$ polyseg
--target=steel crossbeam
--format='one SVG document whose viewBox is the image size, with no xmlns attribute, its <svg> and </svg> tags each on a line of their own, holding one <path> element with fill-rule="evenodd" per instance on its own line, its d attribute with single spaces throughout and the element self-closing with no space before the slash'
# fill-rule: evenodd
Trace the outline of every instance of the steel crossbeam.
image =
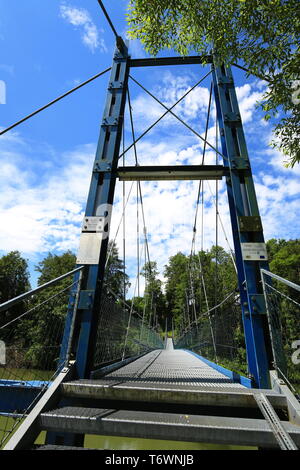
<svg viewBox="0 0 300 470">
<path fill-rule="evenodd" d="M 175 166 L 135 166 L 119 167 L 117 173 L 120 181 L 149 181 L 172 180 L 221 180 L 223 176 L 228 175 L 228 169 L 221 165 L 179 165 Z"/>
</svg>

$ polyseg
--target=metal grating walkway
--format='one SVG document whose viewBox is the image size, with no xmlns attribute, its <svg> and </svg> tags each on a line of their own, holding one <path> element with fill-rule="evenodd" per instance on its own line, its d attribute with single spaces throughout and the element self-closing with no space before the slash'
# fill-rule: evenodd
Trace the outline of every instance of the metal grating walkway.
<svg viewBox="0 0 300 470">
<path fill-rule="evenodd" d="M 203 361 L 187 351 L 181 350 L 174 350 L 172 341 L 169 337 L 165 350 L 156 350 L 133 362 L 107 375 L 102 379 L 95 382 L 102 383 L 123 382 L 124 387 L 131 384 L 127 382 L 134 382 L 135 386 L 140 385 L 146 385 L 146 387 L 171 385 L 177 388 L 189 388 L 217 390 L 222 390 L 227 389 L 231 391 L 236 390 L 247 390 L 245 386 L 232 382 L 234 381 L 208 365 Z"/>
<path fill-rule="evenodd" d="M 99 379 L 82 379 L 79 381 L 73 381 L 73 384 L 84 385 L 107 387 L 111 388 L 113 387 L 130 389 L 135 388 L 169 390 L 194 391 L 247 392 L 249 389 L 227 377 L 225 375 L 211 367 L 199 358 L 187 351 L 183 350 L 174 350 L 172 340 L 169 338 L 165 350 L 155 350 L 136 360 L 110 373 Z M 63 387 L 67 387 L 66 383 Z"/>
</svg>

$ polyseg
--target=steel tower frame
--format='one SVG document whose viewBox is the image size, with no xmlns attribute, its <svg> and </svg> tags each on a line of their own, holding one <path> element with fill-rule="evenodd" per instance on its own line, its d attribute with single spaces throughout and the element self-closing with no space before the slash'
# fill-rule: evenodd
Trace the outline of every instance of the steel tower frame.
<svg viewBox="0 0 300 470">
<path fill-rule="evenodd" d="M 272 357 L 270 350 L 267 330 L 266 311 L 260 276 L 260 268 L 268 269 L 268 265 L 262 226 L 256 197 L 253 179 L 231 68 L 219 64 L 216 56 L 199 56 L 164 58 L 130 59 L 126 43 L 119 40 L 115 50 L 100 133 L 83 224 L 77 261 L 78 266 L 84 265 L 83 277 L 75 314 L 76 318 L 75 332 L 72 349 L 76 362 L 78 378 L 89 378 L 91 373 L 96 337 L 98 312 L 101 299 L 110 225 L 111 209 L 113 204 L 116 179 L 144 180 L 149 179 L 167 179 L 166 173 L 172 172 L 172 179 L 217 179 L 225 175 L 235 251 L 243 322 L 244 327 L 249 373 L 254 387 L 270 388 L 269 373 Z M 213 86 L 222 145 L 223 165 L 164 167 L 118 167 L 129 73 L 130 68 L 154 66 L 199 64 L 210 63 L 213 80 Z M 71 296 L 69 305 L 63 343 L 67 345 L 72 325 L 74 297 Z M 61 348 L 61 362 L 66 358 L 66 347 Z"/>
</svg>

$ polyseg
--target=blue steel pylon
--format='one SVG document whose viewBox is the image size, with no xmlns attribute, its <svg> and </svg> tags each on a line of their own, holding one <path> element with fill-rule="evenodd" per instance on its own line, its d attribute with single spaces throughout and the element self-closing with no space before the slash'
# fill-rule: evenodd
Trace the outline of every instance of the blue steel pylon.
<svg viewBox="0 0 300 470">
<path fill-rule="evenodd" d="M 271 360 L 266 332 L 266 310 L 260 282 L 260 268 L 268 268 L 262 227 L 255 193 L 253 180 L 234 84 L 230 67 L 218 66 L 214 57 L 200 57 L 148 59 L 130 59 L 126 45 L 119 43 L 115 51 L 103 118 L 82 231 L 77 265 L 85 265 L 78 305 L 76 332 L 73 343 L 73 352 L 76 358 L 77 374 L 79 378 L 89 378 L 92 370 L 99 308 L 107 252 L 110 216 L 110 209 L 113 203 L 118 164 L 129 71 L 130 67 L 168 65 L 211 63 L 218 120 L 220 130 L 226 180 L 238 275 L 249 372 L 253 380 L 253 387 L 269 388 L 269 365 Z M 69 335 L 73 309 L 69 308 L 64 336 Z M 66 351 L 62 349 L 60 359 L 64 359 Z M 72 297 L 69 302 L 75 302 Z M 69 343 L 64 339 L 63 344 Z"/>
<path fill-rule="evenodd" d="M 223 161 L 225 167 L 229 167 L 230 175 L 226 178 L 227 190 L 235 251 L 246 347 L 248 367 L 254 385 L 260 388 L 270 388 L 269 374 L 270 358 L 267 331 L 266 307 L 260 277 L 260 268 L 268 269 L 268 264 L 263 232 L 248 153 L 231 68 L 212 64 L 212 69 L 217 115 L 221 138 L 222 152 L 225 157 Z"/>
</svg>

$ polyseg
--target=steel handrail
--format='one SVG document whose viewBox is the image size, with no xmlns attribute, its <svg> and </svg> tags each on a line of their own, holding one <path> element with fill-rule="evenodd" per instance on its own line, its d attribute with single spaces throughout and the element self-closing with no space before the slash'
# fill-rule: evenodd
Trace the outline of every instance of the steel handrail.
<svg viewBox="0 0 300 470">
<path fill-rule="evenodd" d="M 0 305 L 0 312 L 8 310 L 8 309 L 24 300 L 33 295 L 34 295 L 44 289 L 56 284 L 67 277 L 68 277 L 77 272 L 82 270 L 84 266 L 80 266 L 71 271 L 52 280 L 34 289 L 24 293 L 16 297 L 5 302 Z"/>
</svg>

